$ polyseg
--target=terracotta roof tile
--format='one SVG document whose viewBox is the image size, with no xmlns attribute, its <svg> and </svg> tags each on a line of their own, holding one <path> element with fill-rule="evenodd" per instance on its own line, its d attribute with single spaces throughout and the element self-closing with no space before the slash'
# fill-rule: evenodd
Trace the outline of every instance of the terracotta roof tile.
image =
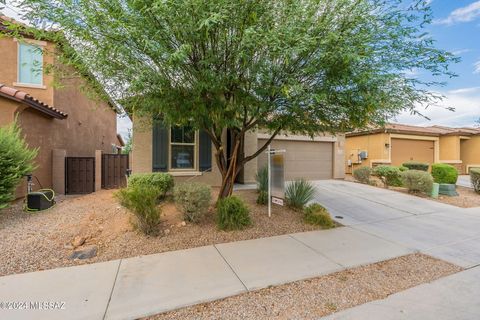
<svg viewBox="0 0 480 320">
<path fill-rule="evenodd" d="M 375 127 L 363 130 L 359 130 L 354 132 L 347 133 L 347 136 L 352 136 L 365 135 L 384 132 L 417 135 L 433 136 L 452 135 L 475 135 L 480 134 L 480 128 L 457 128 L 442 126 L 437 125 L 424 127 L 420 126 L 409 125 L 393 123 L 387 123 L 383 128 Z"/>
<path fill-rule="evenodd" d="M 0 83 L 0 97 L 2 97 L 16 101 L 27 105 L 37 110 L 55 118 L 62 119 L 66 118 L 69 115 L 31 96 L 27 93 L 4 85 Z"/>
</svg>

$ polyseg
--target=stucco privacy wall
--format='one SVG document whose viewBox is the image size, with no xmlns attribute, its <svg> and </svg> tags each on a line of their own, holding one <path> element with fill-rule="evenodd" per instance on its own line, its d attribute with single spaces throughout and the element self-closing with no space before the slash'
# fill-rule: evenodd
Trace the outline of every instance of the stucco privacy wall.
<svg viewBox="0 0 480 320">
<path fill-rule="evenodd" d="M 473 136 L 468 139 L 461 139 L 461 160 L 463 161 L 464 173 L 468 173 L 468 170 L 473 167 L 480 167 L 480 136 Z"/>
</svg>

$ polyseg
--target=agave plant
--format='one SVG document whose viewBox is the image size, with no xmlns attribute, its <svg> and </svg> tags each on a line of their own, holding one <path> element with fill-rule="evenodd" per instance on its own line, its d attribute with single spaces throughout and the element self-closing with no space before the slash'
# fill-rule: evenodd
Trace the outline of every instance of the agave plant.
<svg viewBox="0 0 480 320">
<path fill-rule="evenodd" d="M 262 192 L 268 192 L 268 170 L 267 166 L 265 166 L 258 170 L 258 171 L 255 177 L 257 184 L 257 191 L 261 193 Z"/>
<path fill-rule="evenodd" d="M 315 189 L 313 185 L 309 182 L 303 179 L 299 179 L 301 180 L 296 180 L 288 184 L 286 188 L 285 194 L 288 206 L 293 207 L 291 208 L 302 210 L 307 203 L 313 199 L 315 193 Z"/>
</svg>

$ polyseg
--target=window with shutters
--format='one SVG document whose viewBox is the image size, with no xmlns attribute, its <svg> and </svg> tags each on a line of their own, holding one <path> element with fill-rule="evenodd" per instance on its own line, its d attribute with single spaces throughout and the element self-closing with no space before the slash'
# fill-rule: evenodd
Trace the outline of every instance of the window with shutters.
<svg viewBox="0 0 480 320">
<path fill-rule="evenodd" d="M 25 43 L 18 43 L 18 84 L 23 84 L 37 86 L 43 86 L 43 51 L 42 47 L 33 44 Z"/>
<path fill-rule="evenodd" d="M 185 126 L 183 127 L 175 126 L 170 128 L 170 169 L 176 170 L 177 169 L 187 169 L 192 170 L 196 169 L 197 149 L 197 132 L 190 127 Z"/>
</svg>

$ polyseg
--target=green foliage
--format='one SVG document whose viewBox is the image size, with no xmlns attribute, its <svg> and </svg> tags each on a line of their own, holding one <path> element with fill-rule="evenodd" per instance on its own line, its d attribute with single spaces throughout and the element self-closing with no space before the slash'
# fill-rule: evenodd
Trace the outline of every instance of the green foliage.
<svg viewBox="0 0 480 320">
<path fill-rule="evenodd" d="M 29 149 L 24 139 L 22 138 L 20 129 L 15 122 L 8 126 L 0 127 L 0 209 L 7 207 L 14 198 L 15 189 L 26 174 L 31 173 L 35 169 L 34 160 L 37 154 L 37 149 Z"/>
<path fill-rule="evenodd" d="M 194 183 L 188 182 L 175 186 L 174 191 L 174 198 L 176 203 L 181 209 L 184 215 L 186 221 L 197 222 L 201 217 L 207 213 L 210 205 L 211 199 L 211 187 L 205 184 L 193 182 Z"/>
<path fill-rule="evenodd" d="M 432 165 L 432 171 L 431 173 L 434 179 L 434 182 L 441 184 L 456 184 L 458 179 L 458 172 L 456 168 L 450 165 L 441 163 L 437 163 Z"/>
<path fill-rule="evenodd" d="M 128 186 L 131 187 L 144 186 L 144 187 L 153 189 L 157 194 L 157 198 L 163 197 L 174 187 L 174 182 L 173 178 L 170 174 L 166 173 L 137 173 L 139 174 L 134 174 L 129 177 L 128 182 Z"/>
<path fill-rule="evenodd" d="M 398 167 L 401 172 L 403 172 L 409 170 L 408 168 L 402 165 Z"/>
<path fill-rule="evenodd" d="M 260 128 L 273 136 L 282 131 L 311 135 L 327 132 L 343 132 L 371 124 L 384 124 L 385 120 L 404 110 L 415 112 L 416 103 L 436 102 L 441 96 L 423 88 L 436 84 L 444 76 L 454 76 L 448 67 L 460 58 L 435 47 L 435 42 L 427 32 L 433 15 L 425 0 L 407 7 L 402 1 L 368 0 L 308 0 L 300 1 L 278 0 L 248 0 L 116 1 L 106 0 L 84 1 L 22 0 L 20 6 L 32 21 L 54 26 L 63 31 L 49 34 L 51 39 L 58 42 L 57 50 L 62 62 L 86 74 L 95 69 L 95 79 L 101 79 L 112 88 L 122 88 L 113 93 L 132 114 L 149 117 L 161 114 L 166 122 L 180 125 L 189 124 L 196 129 L 205 129 L 210 133 L 221 164 L 218 168 L 225 177 L 224 184 L 230 184 L 236 175 L 225 175 L 233 165 L 237 171 L 265 150 L 266 144 L 240 161 L 228 161 L 222 136 L 225 128 L 240 134 L 233 141 L 232 150 L 243 143 L 244 133 Z M 436 77 L 417 77 L 410 74 L 413 69 Z M 22 37 L 18 31 L 14 36 Z"/>
<path fill-rule="evenodd" d="M 363 166 L 365 167 L 361 167 L 353 171 L 353 175 L 356 180 L 364 184 L 370 184 L 371 182 L 370 180 L 372 172 L 372 169 L 369 167 Z"/>
<path fill-rule="evenodd" d="M 154 236 L 159 234 L 160 210 L 156 207 L 158 194 L 155 189 L 142 185 L 132 186 L 120 190 L 115 194 L 122 205 L 130 210 L 135 215 L 136 219 L 133 224 L 145 234 Z"/>
<path fill-rule="evenodd" d="M 269 167 L 265 166 L 258 170 L 258 171 L 255 177 L 257 184 L 257 191 L 261 192 L 262 191 L 268 192 L 268 168 Z"/>
<path fill-rule="evenodd" d="M 403 162 L 402 166 L 408 168 L 409 170 L 413 170 L 428 171 L 429 167 L 429 165 L 428 163 L 424 163 L 412 161 L 404 163 Z"/>
<path fill-rule="evenodd" d="M 131 130 L 128 131 L 127 140 L 125 141 L 125 145 L 122 149 L 122 154 L 130 154 L 132 150 L 132 143 L 133 143 Z"/>
<path fill-rule="evenodd" d="M 268 202 L 268 192 L 266 191 L 259 191 L 256 202 L 257 204 L 266 205 Z"/>
<path fill-rule="evenodd" d="M 475 191 L 476 192 L 480 194 L 480 168 L 472 168 L 469 173 L 470 173 L 471 182 L 473 187 Z"/>
<path fill-rule="evenodd" d="M 312 200 L 315 193 L 315 189 L 313 185 L 309 182 L 303 179 L 299 179 L 288 184 L 285 191 L 285 195 L 288 206 L 295 209 L 302 210 L 308 202 Z"/>
<path fill-rule="evenodd" d="M 251 225 L 252 223 L 249 213 L 249 210 L 243 200 L 235 196 L 231 196 L 219 200 L 217 203 L 217 217 L 216 215 L 217 227 L 221 230 L 240 230 Z"/>
<path fill-rule="evenodd" d="M 374 175 L 380 179 L 384 185 L 385 188 L 388 188 L 390 186 L 402 186 L 401 173 L 401 169 L 400 171 L 399 167 L 385 165 L 381 165 L 376 167 L 373 169 L 373 175 Z"/>
<path fill-rule="evenodd" d="M 401 177 L 403 184 L 408 190 L 409 192 L 414 193 L 418 193 L 422 192 L 428 194 L 430 194 L 433 188 L 433 182 L 434 184 L 433 178 L 430 173 L 426 172 L 422 170 L 409 170 L 401 173 Z"/>
<path fill-rule="evenodd" d="M 335 224 L 330 215 L 328 211 L 324 207 L 317 203 L 312 203 L 304 209 L 304 221 L 309 224 L 322 226 L 325 229 L 334 228 Z"/>
</svg>

